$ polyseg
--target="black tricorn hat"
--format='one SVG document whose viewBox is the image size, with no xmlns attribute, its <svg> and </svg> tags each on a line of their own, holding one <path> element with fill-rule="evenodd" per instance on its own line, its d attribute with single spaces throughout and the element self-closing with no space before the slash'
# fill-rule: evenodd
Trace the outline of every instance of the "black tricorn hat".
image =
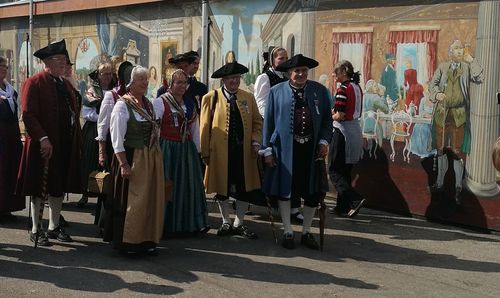
<svg viewBox="0 0 500 298">
<path fill-rule="evenodd" d="M 32 54 L 36 57 L 42 60 L 43 60 L 52 56 L 57 55 L 63 55 L 67 56 L 69 61 L 69 56 L 67 51 L 66 48 L 66 44 L 64 39 L 60 40 L 62 41 L 55 42 L 50 44 L 45 47 L 38 50 Z"/>
<path fill-rule="evenodd" d="M 133 64 L 131 62 L 127 61 L 124 61 L 119 64 L 119 65 L 117 73 L 119 81 L 124 83 L 127 84 L 130 80 L 131 72 L 133 68 Z"/>
<path fill-rule="evenodd" d="M 195 61 L 196 59 L 196 57 L 187 55 L 185 53 L 183 54 L 179 54 L 174 57 L 169 59 L 168 62 L 170 64 L 174 64 L 174 65 L 181 62 L 186 62 L 191 63 Z"/>
<path fill-rule="evenodd" d="M 222 78 L 231 75 L 248 73 L 249 69 L 243 65 L 235 61 L 236 62 L 228 63 L 226 64 L 217 70 L 212 74 L 211 78 Z"/>
<path fill-rule="evenodd" d="M 290 69 L 298 67 L 302 67 L 304 66 L 309 68 L 310 69 L 317 67 L 319 64 L 317 61 L 311 58 L 301 55 L 303 54 L 298 54 L 285 61 L 276 67 L 277 72 L 278 71 L 286 71 Z"/>
</svg>

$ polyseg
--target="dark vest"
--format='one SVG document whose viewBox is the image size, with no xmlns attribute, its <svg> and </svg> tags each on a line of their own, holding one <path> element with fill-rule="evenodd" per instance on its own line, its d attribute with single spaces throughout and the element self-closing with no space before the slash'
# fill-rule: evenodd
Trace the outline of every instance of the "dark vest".
<svg viewBox="0 0 500 298">
<path fill-rule="evenodd" d="M 279 77 L 277 74 L 272 71 L 272 70 L 269 69 L 265 71 L 265 72 L 268 77 L 270 81 L 270 86 L 272 87 L 277 84 L 288 80 L 289 79 Z"/>
</svg>

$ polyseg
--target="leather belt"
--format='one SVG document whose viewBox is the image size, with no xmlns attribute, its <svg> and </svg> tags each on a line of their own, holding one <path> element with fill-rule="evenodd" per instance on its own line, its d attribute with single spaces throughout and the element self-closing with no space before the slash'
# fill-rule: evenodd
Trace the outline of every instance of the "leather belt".
<svg viewBox="0 0 500 298">
<path fill-rule="evenodd" d="M 310 141 L 311 139 L 312 141 L 312 135 L 303 136 L 295 135 L 294 136 L 294 140 L 299 143 L 302 144 L 304 144 Z"/>
</svg>

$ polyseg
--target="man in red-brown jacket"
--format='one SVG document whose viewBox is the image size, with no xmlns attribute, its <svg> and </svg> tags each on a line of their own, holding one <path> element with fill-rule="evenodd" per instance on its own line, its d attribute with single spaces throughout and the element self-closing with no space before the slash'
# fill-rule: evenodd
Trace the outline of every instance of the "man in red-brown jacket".
<svg viewBox="0 0 500 298">
<path fill-rule="evenodd" d="M 48 238 L 56 239 L 63 242 L 72 242 L 72 238 L 59 227 L 59 219 L 64 193 L 81 193 L 79 173 L 81 134 L 80 136 L 79 112 L 75 96 L 70 82 L 63 78 L 66 64 L 68 60 L 68 53 L 63 39 L 37 51 L 33 54 L 45 63 L 45 69 L 26 80 L 22 90 L 22 114 L 26 130 L 26 138 L 18 177 L 17 194 L 33 196 L 31 204 L 33 226 L 30 235 L 30 240 L 34 242 L 38 233 L 38 245 L 43 246 L 50 245 Z M 48 173 L 46 183 L 45 192 L 48 196 L 49 210 L 49 226 L 46 234 L 39 228 L 39 211 L 43 193 L 43 172 L 45 164 L 48 164 Z"/>
</svg>

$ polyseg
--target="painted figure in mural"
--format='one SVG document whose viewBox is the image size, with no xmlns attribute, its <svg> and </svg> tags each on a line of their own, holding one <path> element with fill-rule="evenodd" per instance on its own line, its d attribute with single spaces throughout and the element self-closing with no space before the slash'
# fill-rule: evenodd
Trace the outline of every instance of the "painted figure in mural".
<svg viewBox="0 0 500 298">
<path fill-rule="evenodd" d="M 483 80 L 483 69 L 470 53 L 464 53 L 464 46 L 460 40 L 456 40 L 449 46 L 449 61 L 440 64 L 437 68 L 432 78 L 430 85 L 430 98 L 435 104 L 433 119 L 433 143 L 438 151 L 437 160 L 437 166 L 438 172 L 436 184 L 434 190 L 440 192 L 443 190 L 444 178 L 448 168 L 448 153 L 453 161 L 453 167 L 455 174 L 455 203 L 461 204 L 460 194 L 461 194 L 464 169 L 464 161 L 465 157 L 470 151 L 471 136 L 470 133 L 470 83 L 481 84 Z"/>
<path fill-rule="evenodd" d="M 8 68 L 7 59 L 0 56 L 0 222 L 13 221 L 17 218 L 11 212 L 25 209 L 25 197 L 15 194 L 15 188 L 20 159 L 21 159 L 22 145 L 19 125 L 18 110 L 18 101 L 17 103 L 18 94 L 10 83 L 6 79 Z"/>
<path fill-rule="evenodd" d="M 85 121 L 82 131 L 82 161 L 81 165 L 82 173 L 82 186 L 84 193 L 77 204 L 78 207 L 83 207 L 88 201 L 88 195 L 87 191 L 88 185 L 88 178 L 90 173 L 101 168 L 99 164 L 99 144 L 96 138 L 98 135 L 97 124 L 105 93 L 113 88 L 114 85 L 112 71 L 112 67 L 110 63 L 103 63 L 98 65 L 96 70 L 88 75 L 92 80 L 92 84 L 83 99 L 82 116 Z M 106 196 L 102 194 L 98 196 L 95 214 L 95 219 L 94 224 L 98 224 L 101 217 L 102 206 Z M 111 165 L 106 163 L 104 168 L 109 170 Z"/>
<path fill-rule="evenodd" d="M 395 66 L 396 60 L 394 54 L 390 53 L 385 54 L 386 65 L 383 70 L 381 76 L 380 80 L 380 84 L 385 87 L 385 92 L 384 96 L 386 100 L 390 100 L 392 104 L 396 103 L 399 98 L 399 89 L 397 83 L 396 73 Z"/>
<path fill-rule="evenodd" d="M 274 200 L 278 200 L 284 231 L 282 242 L 283 247 L 291 250 L 295 247 L 293 231 L 290 218 L 291 198 L 296 197 L 304 199 L 303 216 L 303 225 L 301 243 L 312 250 L 320 248 L 310 231 L 313 218 L 321 197 L 328 189 L 321 189 L 319 185 L 319 166 L 317 161 L 324 163 L 332 133 L 331 108 L 327 89 L 317 82 L 308 80 L 309 69 L 315 68 L 319 63 L 315 60 L 299 54 L 277 66 L 275 70 L 288 72 L 289 81 L 281 83 L 271 88 L 265 110 L 263 136 L 263 148 L 261 152 L 265 157 L 266 169 L 263 185 L 263 191 Z"/>
<path fill-rule="evenodd" d="M 133 68 L 127 93 L 119 98 L 114 107 L 111 115 L 110 130 L 111 139 L 115 155 L 112 171 L 115 177 L 115 183 L 113 203 L 113 221 L 111 227 L 105 226 L 112 229 L 112 239 L 113 247 L 121 251 L 131 254 L 140 253 L 157 254 L 156 247 L 160 240 L 163 232 L 165 209 L 166 193 L 162 153 L 158 144 L 159 130 L 158 120 L 162 115 L 156 112 L 152 103 L 145 97 L 148 85 L 148 69 L 138 65 Z"/>
<path fill-rule="evenodd" d="M 492 155 L 493 163 L 497 171 L 500 171 L 500 136 L 496 141 L 494 147 Z"/>
<path fill-rule="evenodd" d="M 276 67 L 287 60 L 288 60 L 288 54 L 285 48 L 278 47 L 272 47 L 269 53 L 269 66 L 266 71 L 259 75 L 255 81 L 254 94 L 260 114 L 264 119 L 266 105 L 271 88 L 276 85 L 282 82 L 288 81 L 287 74 L 286 72 L 277 71 Z M 301 207 L 301 197 L 292 197 L 290 215 L 292 220 L 300 224 L 303 224 L 303 216 L 300 212 L 299 208 Z"/>
<path fill-rule="evenodd" d="M 411 59 L 406 59 L 405 66 L 406 64 L 406 69 L 404 72 L 404 89 L 406 93 L 405 106 L 410 115 L 414 116 L 420 114 L 419 106 L 420 108 L 420 101 L 423 96 L 423 86 L 417 82 L 417 70 L 413 69 L 411 63 Z"/>
<path fill-rule="evenodd" d="M 228 51 L 225 56 L 225 62 L 226 64 L 236 62 L 236 57 L 235 52 L 231 50 L 232 51 Z"/>
<path fill-rule="evenodd" d="M 207 193 L 216 193 L 215 197 L 219 206 L 223 222 L 217 233 L 218 236 L 240 235 L 253 240 L 258 236 L 244 225 L 243 220 L 250 201 L 261 186 L 257 163 L 257 153 L 260 148 L 262 121 L 253 95 L 239 88 L 241 79 L 241 75 L 248 72 L 248 68 L 236 62 L 226 64 L 213 73 L 211 78 L 222 78 L 222 87 L 207 93 L 202 100 L 200 127 L 200 141 L 202 158 L 207 166 L 204 181 Z M 229 214 L 230 208 L 228 201 L 229 196 L 236 199 L 236 216 L 232 226 Z"/>
<path fill-rule="evenodd" d="M 153 101 L 154 108 L 157 113 L 162 115 L 160 134 L 160 146 L 163 154 L 165 178 L 173 182 L 173 191 L 171 200 L 166 204 L 164 234 L 168 237 L 173 237 L 181 235 L 194 235 L 199 232 L 206 233 L 209 229 L 208 225 L 206 199 L 201 170 L 198 165 L 199 157 L 193 138 L 199 138 L 199 121 L 195 102 L 184 96 L 188 82 L 188 75 L 178 68 L 171 76 L 170 87 L 167 92 Z"/>
<path fill-rule="evenodd" d="M 431 124 L 425 123 L 416 123 L 413 128 L 413 131 L 411 137 L 411 146 L 410 151 L 421 158 L 425 158 L 436 154 L 436 150 L 432 148 L 432 141 Z M 418 117 L 424 119 L 432 119 L 434 108 L 434 104 L 429 98 L 429 93 L 427 87 L 423 97 L 421 98 L 419 107 L 418 108 L 419 113 Z"/>
<path fill-rule="evenodd" d="M 386 114 L 389 113 L 389 108 L 385 99 L 384 100 L 385 88 L 383 85 L 378 84 L 375 80 L 371 79 L 366 82 L 365 88 L 365 92 L 363 95 L 363 104 L 362 111 L 364 116 L 362 126 L 362 132 L 365 133 L 371 134 L 375 133 L 379 145 L 382 145 L 383 137 L 383 129 L 382 124 L 371 120 L 366 119 L 367 112 L 371 111 L 377 113 L 381 112 Z M 371 144 L 369 144 L 369 148 L 371 148 Z M 368 140 L 369 143 L 373 140 Z"/>
<path fill-rule="evenodd" d="M 38 237 L 38 245 L 43 246 L 51 245 L 47 238 L 57 239 L 64 242 L 72 241 L 71 237 L 64 232 L 59 223 L 59 219 L 64 193 L 81 193 L 80 176 L 80 161 L 81 131 L 78 117 L 77 100 L 71 83 L 63 78 L 68 58 L 64 39 L 36 51 L 34 55 L 44 61 L 45 70 L 27 79 L 23 87 L 22 98 L 22 113 L 27 133 L 18 177 L 17 192 L 21 195 L 33 196 L 31 204 L 32 229 L 29 240 L 34 241 Z M 48 195 L 49 211 L 49 226 L 46 235 L 39 226 L 40 208 L 44 195 Z"/>
<path fill-rule="evenodd" d="M 351 174 L 352 168 L 360 159 L 362 155 L 362 133 L 359 119 L 362 112 L 362 102 L 363 94 L 359 85 L 360 79 L 360 72 L 355 72 L 352 65 L 349 61 L 343 60 L 335 64 L 333 72 L 337 82 L 342 83 L 335 94 L 335 105 L 332 111 L 333 124 L 334 128 L 329 159 L 329 166 L 330 178 L 337 191 L 337 202 L 336 207 L 328 210 L 332 213 L 353 217 L 357 214 L 366 200 L 358 193 L 353 189 Z"/>
<path fill-rule="evenodd" d="M 196 59 L 196 57 L 192 55 L 187 55 L 183 53 L 184 54 L 179 54 L 174 57 L 169 59 L 168 61 L 170 65 L 174 67 L 174 70 L 178 69 L 182 69 L 185 73 L 192 73 L 193 68 L 196 67 L 192 64 Z M 167 85 L 162 85 L 157 91 L 156 97 L 159 97 L 166 92 L 169 86 Z"/>
<path fill-rule="evenodd" d="M 158 82 L 157 77 L 157 70 L 155 66 L 151 66 L 149 69 L 148 80 L 148 90 L 147 95 L 148 99 L 153 100 L 155 97 L 157 89 Z"/>
</svg>

